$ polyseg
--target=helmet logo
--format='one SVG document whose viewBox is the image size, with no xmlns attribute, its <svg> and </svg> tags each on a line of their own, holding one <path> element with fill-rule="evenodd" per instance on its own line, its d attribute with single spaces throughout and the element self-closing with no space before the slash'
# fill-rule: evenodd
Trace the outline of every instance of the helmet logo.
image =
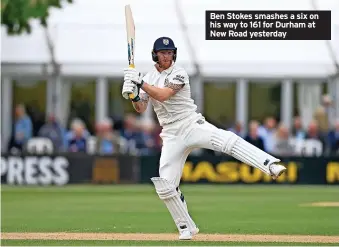
<svg viewBox="0 0 339 247">
<path fill-rule="evenodd" d="M 163 43 L 164 45 L 168 45 L 169 44 L 169 40 L 167 39 L 163 39 Z"/>
</svg>

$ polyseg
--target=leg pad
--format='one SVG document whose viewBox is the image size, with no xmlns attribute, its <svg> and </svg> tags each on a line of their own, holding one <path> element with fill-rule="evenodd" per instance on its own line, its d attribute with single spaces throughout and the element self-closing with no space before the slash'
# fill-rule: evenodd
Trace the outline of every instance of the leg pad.
<svg viewBox="0 0 339 247">
<path fill-rule="evenodd" d="M 155 187 L 157 193 L 160 199 L 163 200 L 169 211 L 179 231 L 180 232 L 187 229 L 193 231 L 197 228 L 195 224 L 188 213 L 187 207 L 185 202 L 183 202 L 183 198 L 181 193 L 178 188 L 178 192 L 174 184 L 169 183 L 166 179 L 159 177 L 155 177 L 151 179 Z"/>
</svg>

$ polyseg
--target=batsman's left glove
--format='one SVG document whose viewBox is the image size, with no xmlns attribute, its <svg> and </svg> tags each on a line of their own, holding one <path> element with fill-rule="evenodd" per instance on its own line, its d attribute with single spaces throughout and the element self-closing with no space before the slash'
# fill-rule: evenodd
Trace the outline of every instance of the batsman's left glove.
<svg viewBox="0 0 339 247">
<path fill-rule="evenodd" d="M 140 100 L 139 93 L 140 90 L 139 89 L 131 80 L 125 80 L 123 84 L 122 92 L 122 96 L 126 99 L 130 99 L 129 96 L 131 94 L 135 95 L 133 96 L 135 97 L 131 100 L 134 102 L 136 102 Z"/>
</svg>

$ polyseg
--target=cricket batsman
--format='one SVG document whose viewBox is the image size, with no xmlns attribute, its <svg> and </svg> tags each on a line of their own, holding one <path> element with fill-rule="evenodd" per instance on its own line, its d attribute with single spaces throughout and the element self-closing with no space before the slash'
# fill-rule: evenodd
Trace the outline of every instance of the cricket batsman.
<svg viewBox="0 0 339 247">
<path fill-rule="evenodd" d="M 135 110 L 139 113 L 143 113 L 146 109 L 150 99 L 162 129 L 160 136 L 163 141 L 159 167 L 159 177 L 151 178 L 158 196 L 166 205 L 178 229 L 180 240 L 190 240 L 199 230 L 189 214 L 184 197 L 179 188 L 184 165 L 189 154 L 194 148 L 203 148 L 225 153 L 271 176 L 274 180 L 281 175 L 287 168 L 279 164 L 280 160 L 257 148 L 232 132 L 218 128 L 210 123 L 197 111 L 197 107 L 191 97 L 189 77 L 185 70 L 175 64 L 177 56 L 177 49 L 172 39 L 165 37 L 160 37 L 154 43 L 152 51 L 152 58 L 155 63 L 154 67 L 144 76 L 134 68 L 124 68 L 124 81 L 122 95 L 125 99 L 129 99 L 129 94 L 133 93 L 135 97 L 131 100 Z"/>
</svg>

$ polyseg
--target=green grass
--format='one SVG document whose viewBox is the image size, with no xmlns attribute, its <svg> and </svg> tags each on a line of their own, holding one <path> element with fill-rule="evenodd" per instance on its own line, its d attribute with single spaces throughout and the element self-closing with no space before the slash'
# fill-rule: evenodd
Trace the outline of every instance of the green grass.
<svg viewBox="0 0 339 247">
<path fill-rule="evenodd" d="M 164 204 L 157 196 L 153 187 L 149 185 L 89 186 L 41 187 L 18 187 L 2 186 L 2 195 L 1 220 L 2 232 L 123 232 L 164 233 L 176 233 L 176 228 Z M 301 207 L 300 204 L 325 201 L 339 201 L 339 186 L 291 186 L 279 185 L 275 186 L 201 185 L 186 185 L 181 187 L 187 201 L 192 216 L 198 225 L 202 233 L 269 234 L 335 235 L 339 235 L 339 207 Z M 28 244 L 33 242 L 38 245 L 37 241 L 5 240 L 6 245 Z M 45 246 L 53 243 L 70 245 L 69 241 L 39 241 Z M 113 241 L 100 241 L 99 245 L 113 245 Z M 125 241 L 114 241 L 119 245 L 124 245 Z M 91 242 L 83 245 L 95 245 L 99 242 Z M 77 245 L 81 242 L 72 241 L 72 245 Z M 194 242 L 195 245 L 201 245 L 201 242 Z M 158 245 L 167 244 L 158 242 Z"/>
</svg>

